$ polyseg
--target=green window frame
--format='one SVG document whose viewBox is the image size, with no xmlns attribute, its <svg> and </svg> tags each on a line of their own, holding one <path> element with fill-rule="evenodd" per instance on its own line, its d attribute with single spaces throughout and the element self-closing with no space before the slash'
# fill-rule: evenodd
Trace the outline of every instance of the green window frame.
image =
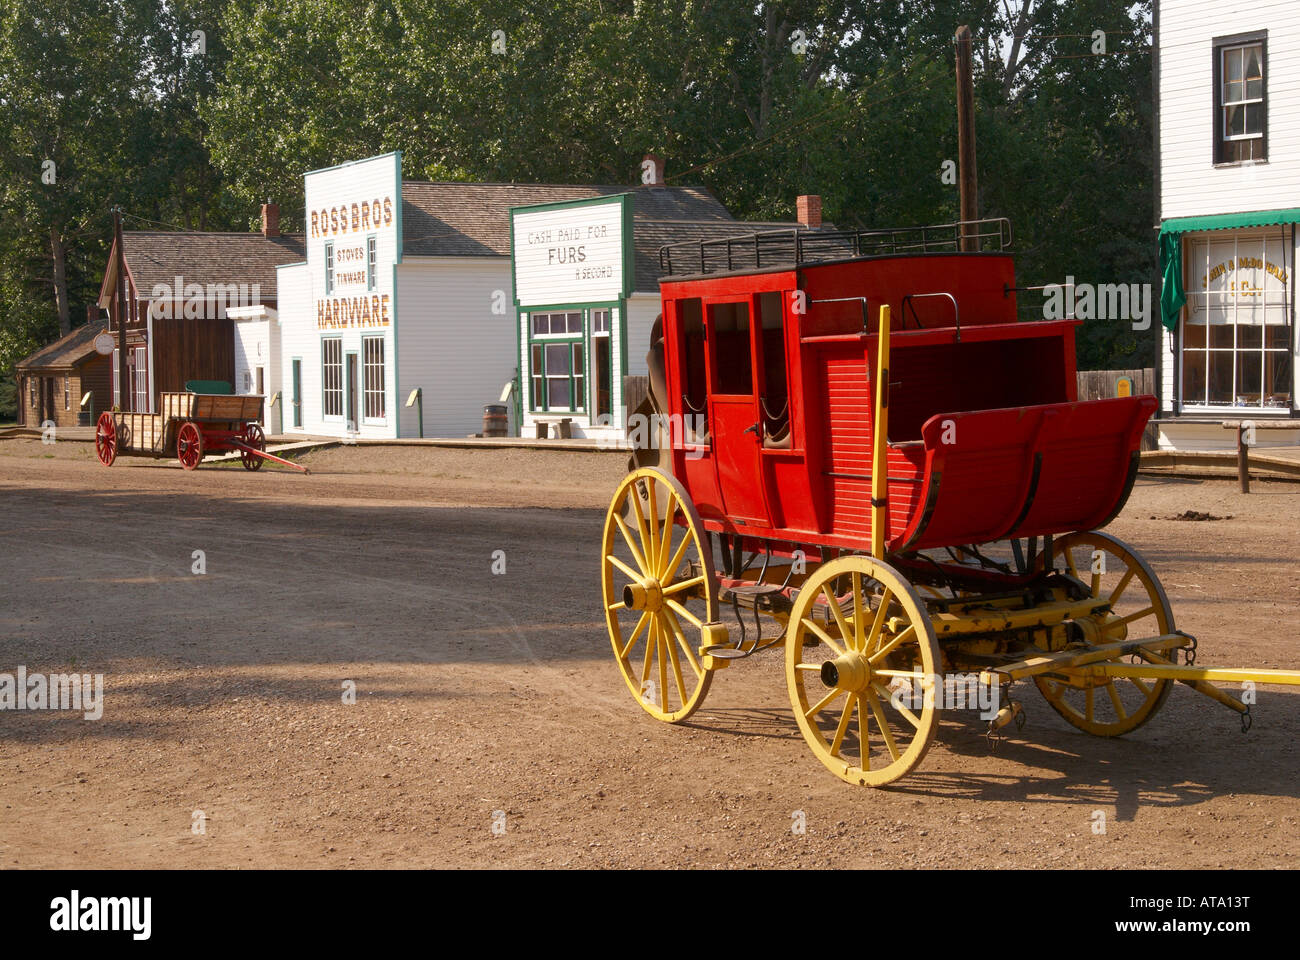
<svg viewBox="0 0 1300 960">
<path fill-rule="evenodd" d="M 530 412 L 555 411 L 585 413 L 587 407 L 586 392 L 586 310 L 556 310 L 531 312 L 528 319 L 529 338 Z"/>
</svg>

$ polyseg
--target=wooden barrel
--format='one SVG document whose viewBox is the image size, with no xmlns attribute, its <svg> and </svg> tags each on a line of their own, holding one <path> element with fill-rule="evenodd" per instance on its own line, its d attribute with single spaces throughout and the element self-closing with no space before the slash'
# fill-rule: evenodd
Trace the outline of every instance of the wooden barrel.
<svg viewBox="0 0 1300 960">
<path fill-rule="evenodd" d="M 504 437 L 508 435 L 508 415 L 507 406 L 503 404 L 489 404 L 484 406 L 483 427 L 483 437 Z"/>
</svg>

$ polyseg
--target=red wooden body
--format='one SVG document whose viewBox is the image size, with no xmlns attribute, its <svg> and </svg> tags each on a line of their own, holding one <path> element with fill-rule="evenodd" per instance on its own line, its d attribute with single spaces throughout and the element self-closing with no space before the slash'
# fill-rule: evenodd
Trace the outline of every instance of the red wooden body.
<svg viewBox="0 0 1300 960">
<path fill-rule="evenodd" d="M 1157 402 L 1149 396 L 1077 402 L 1073 320 L 1017 322 L 1012 258 L 1003 254 L 947 253 L 883 256 L 743 273 L 665 278 L 661 283 L 668 415 L 707 417 L 707 438 L 674 444 L 672 463 L 709 530 L 794 544 L 865 550 L 871 542 L 871 461 L 878 319 L 881 305 L 890 305 L 888 544 L 890 553 L 1102 527 L 1121 509 L 1135 477 L 1141 433 Z"/>
</svg>

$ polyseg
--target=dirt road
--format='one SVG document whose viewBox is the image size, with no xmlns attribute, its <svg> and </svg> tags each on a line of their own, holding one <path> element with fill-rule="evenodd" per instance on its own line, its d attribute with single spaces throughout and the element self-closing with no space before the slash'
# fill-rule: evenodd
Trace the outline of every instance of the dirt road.
<svg viewBox="0 0 1300 960">
<path fill-rule="evenodd" d="M 604 506 L 624 467 L 618 455 L 345 447 L 311 455 L 312 475 L 206 466 L 187 474 L 171 463 L 121 458 L 111 470 L 95 462 L 89 445 L 0 440 L 0 671 L 103 673 L 106 705 L 100 721 L 52 711 L 0 712 L 0 865 L 31 867 L 252 866 L 1014 866 L 1300 866 L 1300 692 L 1261 686 L 1252 731 L 1242 736 L 1237 716 L 1180 685 L 1156 720 L 1122 740 L 1102 741 L 1073 730 L 1027 689 L 1028 726 L 991 754 L 980 721 L 946 720 L 920 770 L 888 791 L 851 788 L 824 771 L 793 724 L 778 653 L 737 664 L 720 676 L 702 710 L 683 728 L 657 724 L 633 704 L 612 662 L 598 601 L 598 544 Z M 1228 483 L 1140 479 L 1128 509 L 1109 529 L 1141 550 L 1161 574 L 1182 628 L 1200 637 L 1200 663 L 1299 668 L 1300 485 L 1260 483 L 1245 497 Z M 1231 519 L 1175 522 L 1187 510 Z M 493 574 L 494 551 L 503 551 L 505 573 Z M 801 810 L 807 833 L 791 830 Z"/>
</svg>

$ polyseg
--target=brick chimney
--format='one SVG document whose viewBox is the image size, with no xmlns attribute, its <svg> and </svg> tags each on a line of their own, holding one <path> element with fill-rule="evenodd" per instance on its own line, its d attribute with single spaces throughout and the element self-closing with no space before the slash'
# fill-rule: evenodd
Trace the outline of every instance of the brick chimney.
<svg viewBox="0 0 1300 960">
<path fill-rule="evenodd" d="M 797 199 L 797 219 L 800 225 L 808 229 L 819 229 L 822 224 L 822 198 L 818 195 L 800 195 Z"/>
<path fill-rule="evenodd" d="M 261 206 L 262 226 L 262 234 L 268 238 L 280 237 L 279 222 L 279 205 L 268 200 Z"/>
<path fill-rule="evenodd" d="M 643 158 L 640 170 L 640 181 L 643 186 L 664 186 L 664 160 L 653 153 L 647 153 Z M 651 171 L 651 179 L 647 182 L 646 177 L 647 168 Z"/>
</svg>

